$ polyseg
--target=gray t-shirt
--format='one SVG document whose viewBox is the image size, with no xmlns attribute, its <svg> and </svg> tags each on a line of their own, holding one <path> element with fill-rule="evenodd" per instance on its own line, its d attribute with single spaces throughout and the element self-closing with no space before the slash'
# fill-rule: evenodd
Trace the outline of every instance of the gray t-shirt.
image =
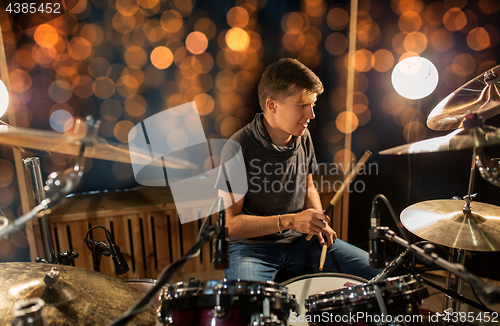
<svg viewBox="0 0 500 326">
<path fill-rule="evenodd" d="M 304 207 L 307 187 L 307 175 L 316 171 L 317 165 L 312 140 L 308 129 L 301 137 L 293 137 L 292 142 L 289 146 L 279 147 L 272 142 L 263 122 L 264 117 L 263 113 L 258 113 L 252 122 L 234 134 L 230 139 L 235 141 L 240 145 L 245 164 L 248 189 L 243 203 L 242 214 L 265 216 L 300 212 Z M 291 229 L 281 234 L 277 233 L 253 238 L 230 238 L 231 243 L 241 242 L 251 244 L 284 243 L 290 243 L 301 236 L 301 232 Z M 239 149 L 233 145 L 224 147 L 221 154 L 221 164 L 231 160 Z M 242 175 L 236 175 L 236 169 L 231 169 L 231 164 L 225 164 L 225 173 L 230 185 L 232 180 L 241 179 Z M 224 190 L 222 173 L 220 169 L 216 187 Z"/>
</svg>

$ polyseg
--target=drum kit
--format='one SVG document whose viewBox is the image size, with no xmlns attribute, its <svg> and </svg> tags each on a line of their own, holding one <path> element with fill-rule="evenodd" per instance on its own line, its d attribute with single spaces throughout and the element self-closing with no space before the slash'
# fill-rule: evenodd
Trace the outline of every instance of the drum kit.
<svg viewBox="0 0 500 326">
<path fill-rule="evenodd" d="M 325 273 L 306 275 L 281 283 L 223 279 L 203 282 L 195 279 L 175 284 L 156 284 L 156 280 L 142 279 L 127 279 L 123 280 L 71 266 L 35 263 L 0 263 L 0 325 L 109 325 L 134 304 L 161 286 L 161 293 L 152 301 L 154 305 L 134 317 L 128 325 L 192 325 L 209 326 L 250 325 L 335 325 L 339 324 L 394 325 L 424 325 L 419 307 L 429 294 L 422 278 L 417 273 L 398 276 L 388 275 L 408 259 L 411 253 L 448 271 L 447 298 L 454 292 L 452 312 L 460 312 L 461 282 L 465 280 L 490 294 L 490 302 L 500 302 L 499 288 L 487 287 L 483 281 L 467 272 L 463 267 L 466 251 L 500 251 L 500 207 L 478 202 L 472 203 L 475 171 L 478 166 L 481 177 L 500 187 L 499 160 L 487 157 L 482 148 L 500 144 L 500 130 L 483 124 L 484 120 L 500 113 L 499 65 L 464 85 L 444 99 L 429 115 L 427 122 L 429 128 L 437 130 L 455 130 L 448 135 L 396 147 L 382 151 L 381 155 L 397 155 L 467 149 L 474 150 L 468 193 L 463 200 L 433 200 L 417 203 L 406 208 L 400 215 L 401 224 L 411 233 L 432 243 L 448 247 L 456 252 L 458 263 L 451 263 L 398 237 L 391 231 L 382 227 L 374 228 L 376 236 L 404 245 L 409 249 L 386 267 L 382 273 L 371 281 L 344 274 Z M 74 135 L 69 135 L 0 125 L 0 144 L 129 163 L 133 155 L 136 162 L 151 163 L 151 157 L 109 144 L 95 136 L 96 130 L 90 123 L 91 135 L 86 128 L 90 125 L 77 122 Z M 174 168 L 188 168 L 193 164 L 171 157 L 161 163 Z M 0 218 L 0 237 L 10 233 L 14 227 Z M 41 200 L 40 205 L 47 207 L 51 203 Z M 29 218 L 38 216 L 45 210 L 41 209 Z M 451 274 L 455 274 L 455 284 L 451 283 Z M 49 188 L 49 195 L 57 193 Z M 81 166 L 72 173 L 81 172 Z M 72 176 L 62 180 L 71 180 Z"/>
</svg>

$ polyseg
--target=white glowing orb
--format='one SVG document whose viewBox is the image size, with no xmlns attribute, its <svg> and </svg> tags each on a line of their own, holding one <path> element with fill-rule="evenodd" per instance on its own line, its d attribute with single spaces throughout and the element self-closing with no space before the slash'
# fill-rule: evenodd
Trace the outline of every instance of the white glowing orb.
<svg viewBox="0 0 500 326">
<path fill-rule="evenodd" d="M 391 78 L 393 86 L 398 93 L 402 96 L 409 99 L 419 99 L 430 95 L 435 89 L 438 83 L 438 72 L 434 65 L 427 59 L 420 57 L 410 57 L 401 61 L 394 67 Z"/>
<path fill-rule="evenodd" d="M 4 115 L 8 107 L 9 103 L 9 94 L 7 89 L 5 85 L 1 79 L 0 82 L 0 117 Z"/>
<path fill-rule="evenodd" d="M 50 117 L 49 122 L 52 128 L 56 131 L 60 132 L 64 132 L 72 128 L 74 122 L 73 115 L 69 112 L 65 110 L 57 110 L 52 113 Z"/>
</svg>

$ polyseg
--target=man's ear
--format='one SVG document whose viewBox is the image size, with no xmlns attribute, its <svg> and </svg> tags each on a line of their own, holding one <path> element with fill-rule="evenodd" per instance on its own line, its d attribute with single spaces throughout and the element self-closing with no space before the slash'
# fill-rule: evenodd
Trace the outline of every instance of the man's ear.
<svg viewBox="0 0 500 326">
<path fill-rule="evenodd" d="M 272 98 L 267 98 L 266 103 L 266 108 L 270 111 L 274 113 L 276 109 L 276 104 L 275 100 L 271 99 Z"/>
</svg>

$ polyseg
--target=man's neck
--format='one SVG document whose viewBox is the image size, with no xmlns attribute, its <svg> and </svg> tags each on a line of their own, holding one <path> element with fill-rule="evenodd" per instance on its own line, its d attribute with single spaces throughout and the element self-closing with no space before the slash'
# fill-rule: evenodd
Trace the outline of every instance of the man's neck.
<svg viewBox="0 0 500 326">
<path fill-rule="evenodd" d="M 270 137 L 272 142 L 276 145 L 281 147 L 289 145 L 292 139 L 292 135 L 291 135 L 280 129 L 274 126 L 273 125 L 273 121 L 270 122 L 266 114 L 264 114 L 263 121 L 265 127 Z"/>
</svg>

